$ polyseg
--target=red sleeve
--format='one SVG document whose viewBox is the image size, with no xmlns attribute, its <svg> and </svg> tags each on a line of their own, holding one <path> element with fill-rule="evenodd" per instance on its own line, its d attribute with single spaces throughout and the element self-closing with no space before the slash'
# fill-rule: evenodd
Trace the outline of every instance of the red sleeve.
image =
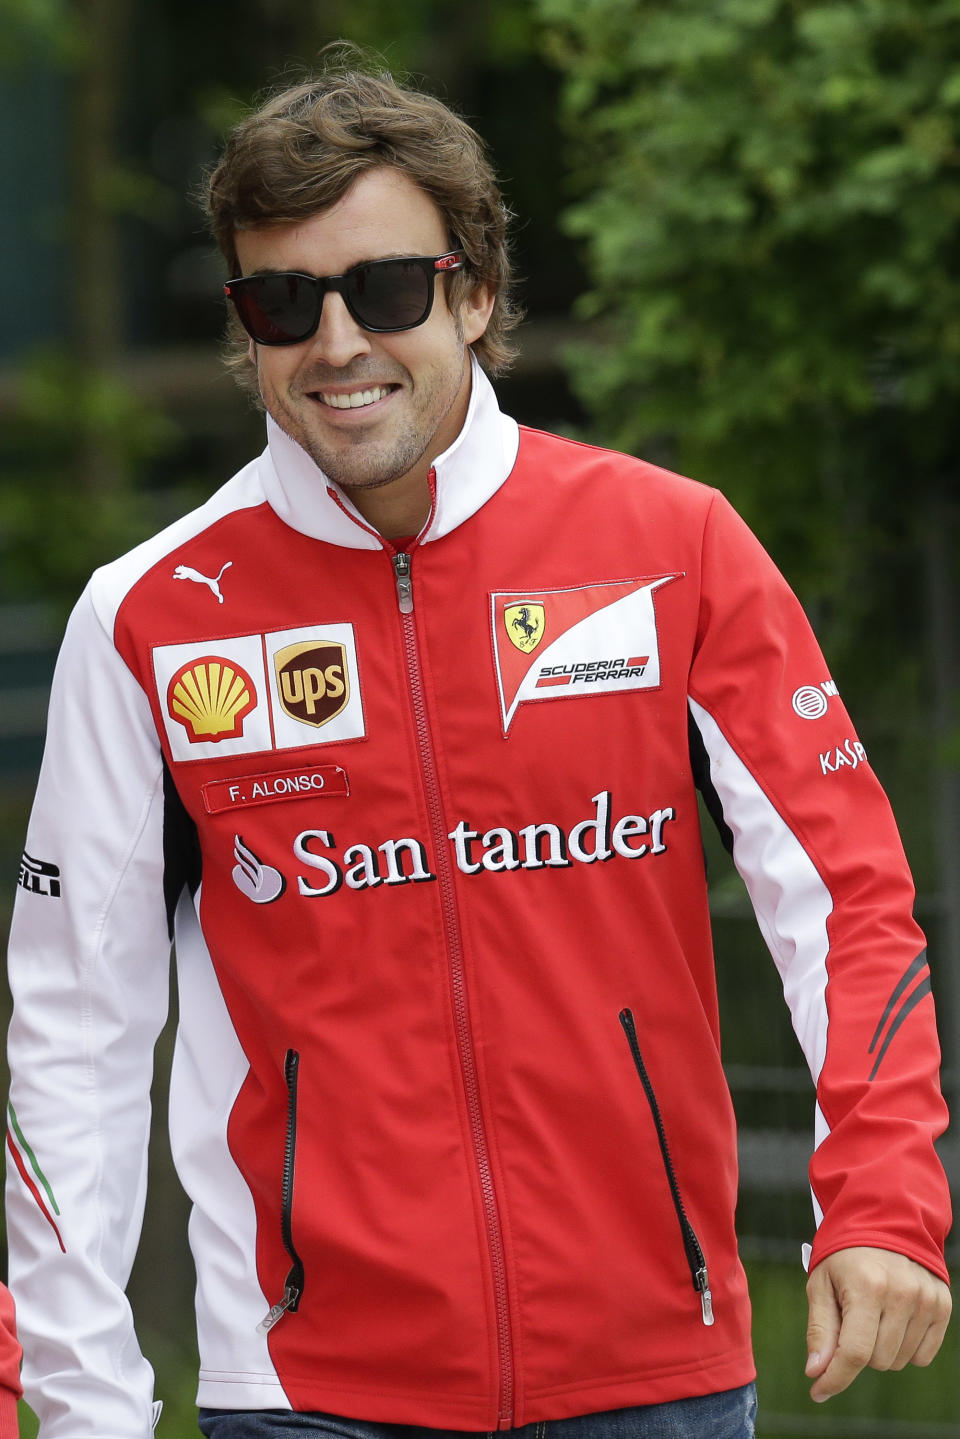
<svg viewBox="0 0 960 1439">
<path fill-rule="evenodd" d="M 18 1416 L 18 1393 L 6 1387 L 0 1387 L 0 1439 L 19 1439 Z"/>
<path fill-rule="evenodd" d="M 817 1085 L 816 1148 L 809 1170 L 819 1225 L 812 1263 L 841 1248 L 864 1244 L 903 1253 L 946 1279 L 943 1250 L 950 1219 L 949 1190 L 933 1144 L 947 1122 L 938 1077 L 940 1058 L 925 941 L 913 918 L 914 889 L 893 816 L 799 603 L 757 540 L 725 501 L 717 496 L 705 530 L 698 648 L 689 679 L 690 706 L 709 758 L 710 776 L 734 840 L 734 858 L 781 976 L 798 1037 Z"/>
<path fill-rule="evenodd" d="M 17 1401 L 22 1393 L 19 1376 L 21 1349 L 16 1337 L 14 1302 L 8 1290 L 0 1284 L 0 1439 L 18 1439 Z"/>
</svg>

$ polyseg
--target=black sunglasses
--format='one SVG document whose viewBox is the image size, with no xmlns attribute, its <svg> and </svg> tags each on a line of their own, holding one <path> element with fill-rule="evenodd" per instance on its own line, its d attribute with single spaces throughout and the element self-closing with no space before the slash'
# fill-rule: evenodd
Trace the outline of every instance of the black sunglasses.
<svg viewBox="0 0 960 1439">
<path fill-rule="evenodd" d="M 301 343 L 314 334 L 319 325 L 325 293 L 332 290 L 340 294 L 352 318 L 367 331 L 389 333 L 413 329 L 426 321 L 433 307 L 435 274 L 460 270 L 467 260 L 464 251 L 456 250 L 434 258 L 422 257 L 391 258 L 358 264 L 344 274 L 318 277 L 298 272 L 256 274 L 229 280 L 223 288 L 227 297 L 232 300 L 244 328 L 256 343 L 273 347 Z"/>
</svg>

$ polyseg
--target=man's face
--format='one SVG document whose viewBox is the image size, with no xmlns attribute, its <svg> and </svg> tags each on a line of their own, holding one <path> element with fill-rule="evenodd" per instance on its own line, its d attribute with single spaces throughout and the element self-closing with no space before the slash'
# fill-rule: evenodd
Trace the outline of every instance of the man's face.
<svg viewBox="0 0 960 1439">
<path fill-rule="evenodd" d="M 421 327 L 391 335 L 365 331 L 351 316 L 339 294 L 327 292 L 317 333 L 301 343 L 284 347 L 251 346 L 263 402 L 271 415 L 329 477 L 350 492 L 364 513 L 363 492 L 391 485 L 411 495 L 425 491 L 430 464 L 456 438 L 465 417 L 470 395 L 469 345 L 484 333 L 493 299 L 483 287 L 474 293 L 455 316 L 447 306 L 447 279 L 437 276 L 432 313 Z M 438 256 L 449 250 L 456 237 L 449 237 L 436 204 L 398 169 L 383 166 L 362 174 L 335 206 L 306 220 L 238 232 L 235 243 L 244 276 L 263 270 L 297 271 L 320 276 L 343 273 L 360 262 L 399 256 Z M 341 408 L 332 399 L 373 393 L 373 399 Z"/>
</svg>

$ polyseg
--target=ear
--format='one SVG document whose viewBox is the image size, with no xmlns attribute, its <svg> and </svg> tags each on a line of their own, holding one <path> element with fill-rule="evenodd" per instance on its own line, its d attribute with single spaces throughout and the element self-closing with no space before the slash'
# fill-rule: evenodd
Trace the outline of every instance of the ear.
<svg viewBox="0 0 960 1439">
<path fill-rule="evenodd" d="M 485 284 L 477 284 L 468 294 L 461 305 L 460 318 L 465 342 L 469 346 L 483 335 L 489 322 L 495 300 L 495 293 L 491 287 Z"/>
</svg>

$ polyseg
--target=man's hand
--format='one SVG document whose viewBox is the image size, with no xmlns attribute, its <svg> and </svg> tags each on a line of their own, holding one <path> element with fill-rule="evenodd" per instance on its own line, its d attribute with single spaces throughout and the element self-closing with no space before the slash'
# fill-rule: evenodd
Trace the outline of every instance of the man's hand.
<svg viewBox="0 0 960 1439">
<path fill-rule="evenodd" d="M 928 1365 L 940 1348 L 953 1306 L 949 1288 L 926 1268 L 900 1254 L 878 1248 L 858 1247 L 835 1252 L 815 1267 L 806 1284 L 809 1307 L 806 1376 L 815 1380 L 810 1397 L 819 1403 L 846 1389 L 865 1367 L 881 1370 L 900 1370 L 908 1364 Z"/>
</svg>

